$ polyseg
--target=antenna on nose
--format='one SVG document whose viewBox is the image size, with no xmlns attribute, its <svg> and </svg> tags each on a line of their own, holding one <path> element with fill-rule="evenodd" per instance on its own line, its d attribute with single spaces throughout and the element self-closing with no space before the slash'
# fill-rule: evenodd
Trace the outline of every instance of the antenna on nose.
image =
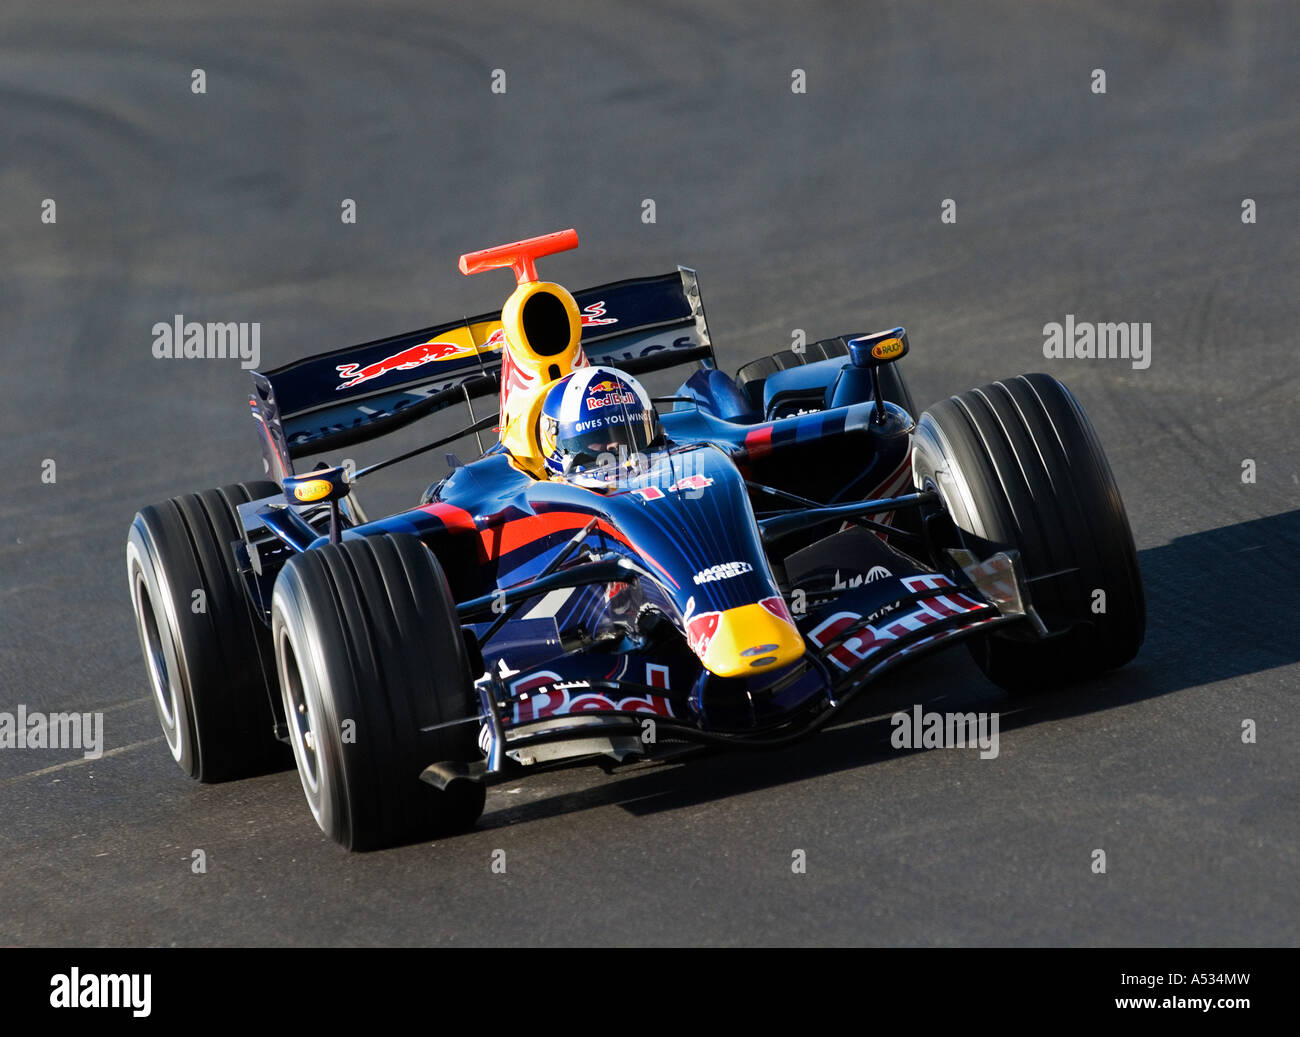
<svg viewBox="0 0 1300 1037">
<path fill-rule="evenodd" d="M 466 275 L 472 275 L 486 270 L 507 267 L 512 268 L 518 284 L 539 281 L 535 264 L 537 258 L 576 248 L 579 244 L 576 229 L 572 228 L 464 254 L 459 258 L 459 270 Z"/>
</svg>

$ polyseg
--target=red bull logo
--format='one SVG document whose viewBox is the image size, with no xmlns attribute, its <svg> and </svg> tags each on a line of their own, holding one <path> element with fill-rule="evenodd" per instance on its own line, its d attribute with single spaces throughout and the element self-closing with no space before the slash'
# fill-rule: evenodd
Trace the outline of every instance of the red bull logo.
<svg viewBox="0 0 1300 1037">
<path fill-rule="evenodd" d="M 619 387 L 617 382 L 611 379 L 606 379 L 599 382 L 593 383 L 588 387 L 588 391 L 592 393 L 601 392 L 607 393 L 616 391 Z"/>
<path fill-rule="evenodd" d="M 689 647 L 698 657 L 703 658 L 707 653 L 710 645 L 716 633 L 721 615 L 719 610 L 695 615 L 686 620 L 686 628 Z"/>
<path fill-rule="evenodd" d="M 619 712 L 651 714 L 671 718 L 674 714 L 670 700 L 663 696 L 652 694 L 615 699 L 592 689 L 588 680 L 563 681 L 554 671 L 540 671 L 511 683 L 511 695 L 517 699 L 510 716 L 512 725 L 526 724 L 543 719 L 587 712 Z M 667 671 L 659 675 L 659 687 L 667 688 Z"/>
<path fill-rule="evenodd" d="M 465 351 L 460 345 L 448 342 L 426 342 L 406 349 L 363 367 L 355 363 L 338 365 L 336 369 L 340 378 L 348 379 L 335 388 L 345 389 L 379 377 L 392 371 L 411 370 L 424 364 L 449 358 Z"/>
<path fill-rule="evenodd" d="M 635 393 L 617 391 L 617 386 L 612 383 L 614 391 L 607 391 L 604 395 L 594 396 L 588 396 L 585 402 L 588 409 L 597 409 L 618 404 L 634 405 L 638 402 Z"/>
</svg>

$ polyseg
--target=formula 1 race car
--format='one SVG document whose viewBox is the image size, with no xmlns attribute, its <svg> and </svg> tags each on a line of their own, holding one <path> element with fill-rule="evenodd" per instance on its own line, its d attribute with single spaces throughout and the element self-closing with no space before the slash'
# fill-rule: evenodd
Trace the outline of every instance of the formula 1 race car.
<svg viewBox="0 0 1300 1037">
<path fill-rule="evenodd" d="M 897 664 L 960 639 L 992 682 L 1021 694 L 1091 677 L 1131 660 L 1145 637 L 1144 593 L 1126 512 L 1096 435 L 1072 393 L 1048 375 L 1022 375 L 952 396 L 917 416 L 898 364 L 910 347 L 904 328 L 824 340 L 745 364 L 733 377 L 717 368 L 695 273 L 687 268 L 576 292 L 537 278 L 536 259 L 578 244 L 568 230 L 460 257 L 465 274 L 509 266 L 519 282 L 502 310 L 253 372 L 251 407 L 270 480 L 240 483 L 147 506 L 134 517 L 127 545 L 129 588 L 158 712 L 173 757 L 190 776 L 216 782 L 295 763 L 316 823 L 341 845 L 360 850 L 425 839 L 474 825 L 490 783 L 577 759 L 613 764 L 671 757 L 701 746 L 760 747 L 784 745 L 822 728 L 866 686 Z M 494 428 L 500 436 L 468 465 L 448 454 L 450 470 L 405 512 L 371 520 L 356 493 L 367 473 Z M 362 468 L 300 461 L 372 439 L 459 402 L 471 421 L 452 435 Z M 690 363 L 695 369 L 672 395 L 650 398 L 636 376 Z M 472 401 L 496 395 L 500 412 L 477 418 Z"/>
</svg>

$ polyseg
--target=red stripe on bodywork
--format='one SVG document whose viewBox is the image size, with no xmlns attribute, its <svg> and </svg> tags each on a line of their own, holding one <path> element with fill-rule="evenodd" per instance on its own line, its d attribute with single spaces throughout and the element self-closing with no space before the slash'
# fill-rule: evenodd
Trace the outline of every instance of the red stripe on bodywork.
<svg viewBox="0 0 1300 1037">
<path fill-rule="evenodd" d="M 480 540 L 480 559 L 495 559 L 550 535 L 577 532 L 591 521 L 592 515 L 583 512 L 563 511 L 544 512 L 533 516 L 527 516 L 478 530 L 471 513 L 446 503 L 435 503 L 419 508 L 440 519 L 450 532 L 477 532 Z M 655 559 L 632 544 L 621 532 L 604 520 L 599 520 L 594 528 L 622 544 L 654 566 L 675 587 L 680 586 L 669 572 Z"/>
<path fill-rule="evenodd" d="M 438 518 L 449 531 L 464 532 L 476 531 L 476 527 L 473 517 L 467 510 L 442 502 L 422 506 L 418 509 Z"/>
<path fill-rule="evenodd" d="M 485 547 L 490 533 L 498 533 L 498 546 L 486 548 L 496 557 L 553 533 L 576 532 L 588 524 L 593 516 L 585 512 L 551 511 L 533 516 L 514 520 L 492 531 L 483 531 Z M 598 521 L 594 528 L 622 544 L 652 565 L 675 587 L 680 586 L 669 572 L 654 558 L 631 542 L 624 534 L 602 519 Z"/>
<path fill-rule="evenodd" d="M 546 512 L 533 516 L 521 517 L 481 531 L 484 546 L 490 557 L 498 558 L 539 539 L 557 533 L 576 532 L 587 524 L 592 516 L 580 513 L 564 512 Z M 625 538 L 602 520 L 595 528 L 630 547 Z"/>
<path fill-rule="evenodd" d="M 772 443 L 773 425 L 767 425 L 747 432 L 744 442 L 744 446 L 751 459 L 758 459 L 770 453 L 772 449 Z"/>
</svg>

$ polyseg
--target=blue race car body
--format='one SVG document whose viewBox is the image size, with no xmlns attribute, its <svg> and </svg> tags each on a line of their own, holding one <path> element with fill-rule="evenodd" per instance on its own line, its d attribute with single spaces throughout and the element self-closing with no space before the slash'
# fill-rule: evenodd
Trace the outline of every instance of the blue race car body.
<svg viewBox="0 0 1300 1037">
<path fill-rule="evenodd" d="M 1090 677 L 1132 659 L 1143 639 L 1146 607 L 1131 532 L 1099 441 L 1074 397 L 1055 378 L 1030 374 L 969 390 L 917 415 L 897 365 L 910 349 L 904 328 L 822 340 L 747 363 L 733 377 L 718 368 L 695 274 L 688 268 L 571 293 L 537 277 L 534 259 L 578 244 L 568 231 L 462 256 L 462 273 L 512 265 L 520 283 L 502 310 L 318 355 L 253 375 L 252 409 L 269 479 L 177 497 L 137 513 L 128 540 L 128 574 L 141 642 L 169 750 L 191 777 L 217 781 L 284 764 L 287 743 L 321 829 L 349 848 L 382 846 L 472 824 L 483 808 L 486 786 L 524 769 L 580 759 L 617 762 L 664 757 L 698 745 L 774 747 L 817 731 L 880 674 L 927 651 L 964 639 L 985 675 L 1011 692 L 1032 691 Z M 687 365 L 695 370 L 656 406 L 654 450 L 616 463 L 617 478 L 592 480 L 545 453 L 541 407 L 550 388 L 592 366 L 582 392 L 609 393 L 620 379 Z M 481 456 L 467 464 L 448 454 L 449 472 L 400 512 L 371 520 L 356 491 L 366 474 L 473 435 Z M 469 408 L 470 424 L 451 435 L 361 469 L 304 460 L 372 440 L 458 403 Z M 496 396 L 500 412 L 478 417 L 473 401 Z M 189 594 L 202 590 L 212 607 L 191 615 Z M 602 407 L 635 397 L 598 397 Z"/>
</svg>

